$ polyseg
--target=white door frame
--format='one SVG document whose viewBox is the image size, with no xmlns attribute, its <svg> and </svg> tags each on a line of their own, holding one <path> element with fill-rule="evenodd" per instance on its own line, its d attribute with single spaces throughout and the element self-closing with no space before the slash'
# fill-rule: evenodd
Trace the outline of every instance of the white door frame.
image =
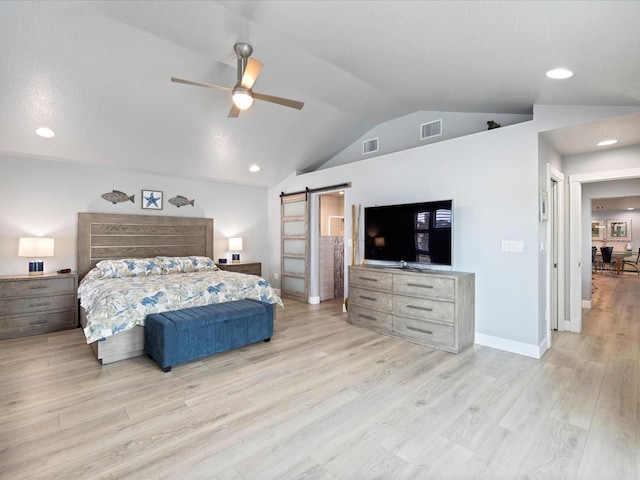
<svg viewBox="0 0 640 480">
<path fill-rule="evenodd" d="M 581 316 L 582 300 L 581 296 L 582 288 L 581 263 L 582 249 L 582 184 L 606 181 L 640 178 L 640 168 L 629 169 L 569 175 L 570 205 L 570 257 L 569 261 L 570 277 L 570 331 L 579 333 L 582 329 L 582 320 Z"/>
<path fill-rule="evenodd" d="M 320 213 L 321 215 L 320 200 L 321 196 L 343 191 L 345 190 L 345 186 L 341 188 L 324 190 L 320 192 L 311 193 L 310 198 L 310 227 L 309 231 L 310 237 L 310 277 L 309 282 L 310 290 L 308 303 L 313 304 L 321 304 L 320 291 L 320 273 L 319 258 L 320 238 L 321 234 L 320 229 Z M 342 216 L 343 220 L 345 209 L 343 204 Z M 343 237 L 346 237 L 346 233 L 343 233 Z"/>
<path fill-rule="evenodd" d="M 548 258 L 547 275 L 547 329 L 549 343 L 551 347 L 552 310 L 551 302 L 555 302 L 557 307 L 557 327 L 560 332 L 570 327 L 569 323 L 565 319 L 565 262 L 564 258 L 565 244 L 564 218 L 565 212 L 564 174 L 549 164 L 547 164 L 548 190 L 551 194 L 552 182 L 555 186 L 554 204 L 550 219 L 554 224 L 555 228 L 547 228 L 547 245 L 550 245 Z M 551 282 L 551 277 L 554 273 L 554 263 L 556 263 L 556 282 Z M 556 238 L 551 237 L 552 233 Z M 550 290 L 555 287 L 555 291 Z"/>
</svg>

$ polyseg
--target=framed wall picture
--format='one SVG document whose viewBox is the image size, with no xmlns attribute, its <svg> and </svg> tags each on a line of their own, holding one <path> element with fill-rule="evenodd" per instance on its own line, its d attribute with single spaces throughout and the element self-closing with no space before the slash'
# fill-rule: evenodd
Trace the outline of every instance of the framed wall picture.
<svg viewBox="0 0 640 480">
<path fill-rule="evenodd" d="M 142 205 L 141 205 L 143 209 L 150 209 L 161 210 L 163 201 L 163 195 L 162 191 L 148 190 L 142 190 Z"/>
<path fill-rule="evenodd" d="M 606 226 L 604 220 L 592 220 L 591 223 L 591 230 L 592 240 L 605 240 L 605 234 Z"/>
<path fill-rule="evenodd" d="M 548 207 L 549 209 L 548 200 L 548 192 L 544 191 L 545 190 L 540 190 L 539 195 L 539 220 L 542 222 L 547 222 L 549 219 Z"/>
<path fill-rule="evenodd" d="M 631 240 L 631 219 L 616 219 L 614 220 L 607 220 L 606 236 L 607 240 L 616 240 L 630 242 Z"/>
</svg>

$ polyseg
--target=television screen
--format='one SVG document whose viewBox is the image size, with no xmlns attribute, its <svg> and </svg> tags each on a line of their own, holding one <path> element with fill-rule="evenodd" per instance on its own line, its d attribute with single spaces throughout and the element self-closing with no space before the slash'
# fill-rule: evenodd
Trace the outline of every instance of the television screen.
<svg viewBox="0 0 640 480">
<path fill-rule="evenodd" d="M 452 242 L 453 200 L 448 200 L 396 205 L 366 207 L 364 216 L 365 242 L 365 259 L 372 260 L 418 263 L 452 266 Z"/>
</svg>

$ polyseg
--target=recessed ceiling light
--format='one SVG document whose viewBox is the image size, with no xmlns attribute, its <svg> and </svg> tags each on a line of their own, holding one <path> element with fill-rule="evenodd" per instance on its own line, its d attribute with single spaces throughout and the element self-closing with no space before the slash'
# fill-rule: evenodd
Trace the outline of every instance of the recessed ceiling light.
<svg viewBox="0 0 640 480">
<path fill-rule="evenodd" d="M 635 209 L 634 207 L 627 207 L 627 210 L 631 211 Z"/>
<path fill-rule="evenodd" d="M 597 146 L 605 146 L 612 145 L 618 143 L 618 140 L 614 139 L 609 139 L 611 140 L 606 140 L 599 142 L 598 142 Z"/>
<path fill-rule="evenodd" d="M 50 129 L 45 127 L 40 127 L 34 132 L 38 135 L 42 137 L 49 138 L 54 137 L 55 133 Z"/>
<path fill-rule="evenodd" d="M 249 167 L 249 171 L 253 173 L 260 171 L 260 167 L 259 166 L 254 164 Z"/>
<path fill-rule="evenodd" d="M 573 72 L 567 69 L 562 68 L 559 68 L 548 71 L 546 74 L 546 76 L 552 79 L 566 79 L 570 78 L 574 75 Z"/>
</svg>

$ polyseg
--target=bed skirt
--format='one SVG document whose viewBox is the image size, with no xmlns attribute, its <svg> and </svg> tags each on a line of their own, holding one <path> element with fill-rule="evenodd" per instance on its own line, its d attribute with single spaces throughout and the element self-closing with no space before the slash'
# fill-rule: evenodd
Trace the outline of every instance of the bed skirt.
<svg viewBox="0 0 640 480">
<path fill-rule="evenodd" d="M 131 329 L 89 344 L 97 359 L 102 364 L 106 364 L 125 359 L 141 356 L 145 354 L 144 346 L 145 340 L 145 328 L 142 326 L 137 326 Z M 80 308 L 80 322 L 83 329 L 86 325 L 86 313 L 84 308 Z"/>
</svg>

